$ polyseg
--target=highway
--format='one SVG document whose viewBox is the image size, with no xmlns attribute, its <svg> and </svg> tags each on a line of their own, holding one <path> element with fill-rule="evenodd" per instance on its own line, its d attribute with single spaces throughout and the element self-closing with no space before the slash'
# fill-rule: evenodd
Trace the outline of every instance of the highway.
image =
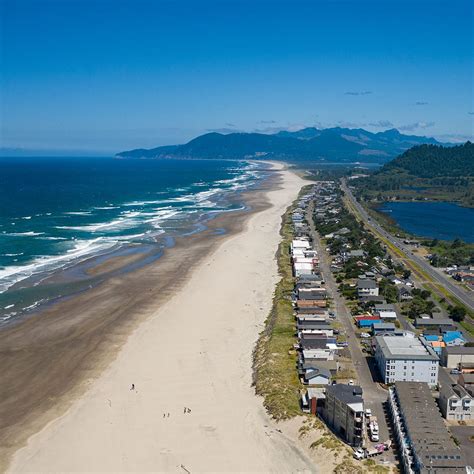
<svg viewBox="0 0 474 474">
<path fill-rule="evenodd" d="M 370 217 L 366 211 L 356 199 L 347 185 L 346 181 L 342 180 L 341 188 L 344 192 L 351 203 L 358 212 L 363 221 L 366 226 L 382 236 L 400 251 L 403 253 L 406 258 L 412 261 L 435 282 L 440 284 L 458 300 L 473 312 L 474 310 L 474 297 L 469 291 L 457 285 L 446 276 L 440 273 L 435 269 L 423 258 L 412 253 L 411 248 L 388 232 L 379 224 Z"/>
</svg>

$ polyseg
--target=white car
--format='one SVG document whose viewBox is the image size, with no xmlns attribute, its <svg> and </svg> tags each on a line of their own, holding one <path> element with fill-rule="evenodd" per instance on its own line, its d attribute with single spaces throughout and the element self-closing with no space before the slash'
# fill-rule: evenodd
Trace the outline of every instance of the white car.
<svg viewBox="0 0 474 474">
<path fill-rule="evenodd" d="M 372 442 L 378 442 L 379 440 L 379 434 L 377 433 L 371 433 L 370 437 Z"/>
<path fill-rule="evenodd" d="M 348 382 L 348 385 L 353 386 L 354 384 L 354 382 L 351 378 Z"/>
<path fill-rule="evenodd" d="M 366 418 L 370 418 L 372 415 L 371 409 L 370 408 L 366 408 L 368 409 L 365 409 L 365 414 Z"/>
<path fill-rule="evenodd" d="M 358 460 L 360 460 L 364 459 L 365 455 L 364 450 L 361 448 L 355 448 L 354 450 L 353 457 Z"/>
</svg>

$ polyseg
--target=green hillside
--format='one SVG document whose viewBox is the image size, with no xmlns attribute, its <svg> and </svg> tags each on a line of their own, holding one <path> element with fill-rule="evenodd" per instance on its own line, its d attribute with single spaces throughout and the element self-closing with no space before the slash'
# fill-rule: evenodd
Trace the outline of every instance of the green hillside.
<svg viewBox="0 0 474 474">
<path fill-rule="evenodd" d="M 372 201 L 382 201 L 390 199 L 405 200 L 409 199 L 458 201 L 467 206 L 474 206 L 474 144 L 467 142 L 462 145 L 451 147 L 432 145 L 415 146 L 390 162 L 386 164 L 378 171 L 369 177 L 356 180 L 357 193 L 363 200 Z"/>
</svg>

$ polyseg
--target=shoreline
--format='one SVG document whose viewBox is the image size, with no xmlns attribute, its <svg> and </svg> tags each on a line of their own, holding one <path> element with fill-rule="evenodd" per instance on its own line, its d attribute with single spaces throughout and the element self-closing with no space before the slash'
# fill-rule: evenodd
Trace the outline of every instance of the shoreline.
<svg viewBox="0 0 474 474">
<path fill-rule="evenodd" d="M 54 373 L 49 382 L 53 383 L 53 387 L 43 381 L 38 381 L 38 374 L 29 381 L 30 391 L 35 388 L 35 382 L 39 382 L 46 393 L 41 398 L 46 401 L 30 408 L 30 418 L 34 418 L 35 422 L 21 428 L 17 424 L 3 431 L 3 440 L 9 439 L 9 445 L 3 449 L 2 460 L 11 455 L 17 450 L 10 468 L 15 471 L 31 468 L 42 470 L 68 470 L 68 464 L 73 469 L 90 469 L 135 470 L 150 469 L 149 460 L 140 459 L 139 465 L 128 464 L 119 459 L 110 459 L 107 454 L 94 451 L 94 449 L 101 450 L 100 445 L 95 448 L 81 438 L 81 450 L 93 450 L 94 454 L 88 453 L 86 457 L 88 461 L 84 461 L 84 458 L 72 460 L 71 453 L 65 454 L 69 448 L 75 452 L 79 449 L 72 440 L 63 447 L 62 440 L 68 437 L 64 435 L 64 431 L 74 437 L 74 433 L 81 432 L 81 425 L 88 420 L 94 425 L 91 429 L 87 431 L 92 438 L 100 435 L 96 431 L 105 430 L 104 433 L 108 431 L 107 424 L 95 426 L 101 416 L 110 416 L 110 414 L 104 415 L 103 410 L 108 408 L 124 402 L 126 406 L 130 402 L 129 397 L 136 395 L 141 398 L 139 391 L 144 384 L 150 383 L 157 392 L 149 395 L 153 397 L 160 397 L 160 383 L 156 381 L 142 381 L 132 373 L 130 380 L 123 381 L 123 385 L 118 392 L 116 385 L 105 401 L 102 396 L 100 409 L 96 406 L 99 386 L 112 383 L 113 375 L 117 370 L 123 370 L 134 360 L 138 370 L 149 370 L 150 361 L 146 357 L 143 361 L 141 353 L 147 347 L 153 352 L 149 354 L 150 359 L 157 358 L 156 372 L 165 372 L 170 388 L 174 385 L 173 396 L 168 402 L 178 397 L 182 390 L 186 390 L 186 386 L 182 385 L 179 374 L 167 373 L 171 369 L 167 363 L 163 368 L 159 363 L 166 357 L 169 363 L 180 356 L 179 352 L 183 351 L 183 357 L 192 347 L 191 360 L 186 359 L 192 366 L 203 352 L 208 353 L 208 344 L 213 350 L 218 341 L 213 340 L 205 343 L 197 336 L 206 336 L 209 332 L 213 332 L 214 326 L 225 325 L 221 328 L 224 334 L 234 332 L 232 325 L 233 319 L 225 321 L 220 318 L 221 311 L 204 311 L 194 304 L 194 300 L 198 303 L 204 296 L 202 286 L 208 284 L 218 285 L 222 293 L 236 291 L 230 285 L 218 280 L 231 279 L 239 270 L 239 263 L 240 255 L 234 256 L 234 265 L 225 275 L 220 272 L 221 278 L 207 274 L 207 280 L 197 281 L 197 274 L 209 272 L 209 268 L 217 261 L 222 263 L 222 258 L 228 258 L 224 253 L 233 253 L 230 242 L 246 242 L 252 250 L 252 241 L 258 240 L 264 250 L 269 240 L 278 242 L 279 234 L 280 217 L 286 207 L 295 197 L 302 184 L 301 180 L 288 171 L 277 174 L 284 176 L 284 180 L 291 182 L 290 190 L 275 181 L 270 189 L 256 191 L 250 199 L 252 208 L 250 212 L 217 217 L 209 227 L 224 227 L 230 230 L 228 234 L 205 238 L 200 234 L 192 237 L 195 241 L 191 249 L 189 245 L 183 246 L 179 245 L 156 265 L 151 264 L 129 275 L 122 276 L 68 301 L 59 303 L 63 310 L 76 310 L 80 328 L 76 328 L 76 340 L 71 344 L 71 329 L 66 321 L 58 315 L 59 309 L 50 311 L 49 316 L 51 320 L 49 326 L 55 330 L 54 345 L 45 348 L 52 334 L 35 334 L 35 340 L 43 349 L 43 360 L 48 360 L 49 366 L 57 371 L 57 363 L 63 370 L 68 363 L 72 364 L 76 363 L 75 372 L 80 374 L 83 382 L 68 380 L 62 390 L 68 395 L 58 396 L 56 389 L 59 381 Z M 231 363 L 226 365 L 228 371 L 238 370 L 240 375 L 244 375 L 249 381 L 248 386 L 239 387 L 245 392 L 245 402 L 253 405 L 253 415 L 264 421 L 263 426 L 256 426 L 260 430 L 266 430 L 265 423 L 269 423 L 269 418 L 264 412 L 261 402 L 254 394 L 251 386 L 251 363 L 252 349 L 267 314 L 265 306 L 270 307 L 272 294 L 277 275 L 275 262 L 252 262 L 259 266 L 272 267 L 273 278 L 268 278 L 268 274 L 260 274 L 257 283 L 264 286 L 267 290 L 258 295 L 260 308 L 252 308 L 259 314 L 252 317 L 242 329 L 245 333 L 245 343 L 250 349 L 244 353 L 240 353 L 240 344 L 233 349 L 239 349 L 239 354 L 232 354 L 238 358 L 234 362 L 240 362 L 235 369 Z M 8 413 L 29 399 L 24 394 L 15 379 L 4 375 L 2 386 L 8 387 L 15 396 L 15 401 L 10 397 L 10 411 L 6 410 L 9 400 L 6 396 L 0 406 L 4 406 L 4 413 Z M 22 324 L 22 329 L 14 329 L 7 339 L 10 348 L 0 354 L 2 358 L 24 352 L 26 348 L 25 329 Z M 272 221 L 266 225 L 276 226 L 276 231 L 270 235 L 257 237 L 253 235 L 256 231 L 250 232 L 249 227 L 253 225 L 255 221 L 261 220 L 265 214 L 271 214 Z M 89 308 L 89 313 L 99 311 L 102 316 L 112 305 L 119 314 L 108 322 L 90 320 L 90 313 L 88 322 L 93 324 L 92 332 L 88 333 L 84 323 L 87 319 L 84 314 L 88 312 L 84 307 Z M 150 338 L 149 334 L 154 334 L 159 342 L 158 348 L 153 344 L 153 350 L 142 341 L 137 349 L 137 338 L 145 339 Z M 141 431 L 155 430 L 159 432 L 162 428 L 158 422 L 149 426 L 142 419 L 146 426 L 135 427 L 139 430 L 138 436 L 142 435 Z M 246 312 L 252 312 L 249 308 L 249 303 L 242 299 L 236 300 L 235 306 L 241 305 L 240 310 Z M 94 417 L 81 416 L 79 421 L 77 417 L 78 410 L 94 411 Z M 139 411 L 134 416 L 148 418 L 151 413 L 145 412 L 134 406 L 128 408 Z M 192 372 L 203 377 L 210 376 L 207 369 L 203 371 L 202 366 Z M 182 292 L 189 291 L 189 286 L 194 284 L 202 288 L 183 297 Z M 244 279 L 246 293 L 246 297 L 252 297 L 255 292 Z M 153 278 L 157 279 L 158 267 L 161 267 L 161 293 Z M 112 301 L 104 301 L 104 296 L 107 292 L 104 287 L 109 287 L 113 295 Z M 119 424 L 123 422 L 120 415 L 112 415 L 112 424 Z M 188 316 L 181 314 L 181 306 L 191 305 Z M 274 200 L 268 198 L 269 194 L 273 196 L 278 195 L 281 202 L 283 196 L 284 203 L 275 204 Z M 124 282 L 130 295 L 125 294 L 117 295 Z M 24 372 L 8 365 L 10 374 L 20 373 L 24 376 Z M 201 322 L 193 320 L 192 311 L 196 311 L 203 320 Z M 124 353 L 128 351 L 128 347 L 135 347 L 135 352 L 126 358 Z M 300 464 L 307 465 L 306 460 L 301 453 L 297 458 Z M 42 364 L 36 360 L 34 365 L 30 355 L 29 363 L 39 369 Z M 202 402 L 202 409 L 209 409 L 209 403 L 206 398 Z M 98 332 L 106 342 L 93 341 Z M 77 360 L 72 353 L 81 353 L 87 356 Z M 127 427 L 122 435 L 128 439 L 131 428 Z M 194 410 L 198 410 L 196 401 L 188 400 L 189 406 L 194 405 Z M 273 257 L 276 249 L 276 244 L 274 248 L 265 250 Z M 248 358 L 248 364 L 241 366 L 241 357 Z M 107 354 L 99 354 L 103 345 L 107 346 Z M 137 391 L 130 391 L 130 383 L 136 383 Z M 106 440 L 110 434 L 114 440 L 119 434 L 115 431 L 111 434 L 107 433 Z M 36 321 L 29 320 L 24 326 L 34 326 Z M 212 351 L 212 357 L 220 358 L 220 352 Z M 170 278 L 165 286 L 163 279 L 163 273 Z M 82 462 L 93 462 L 94 457 L 97 464 L 81 465 Z M 136 315 L 132 318 L 127 317 L 127 311 L 131 311 Z M 20 446 L 25 444 L 27 437 L 31 437 L 25 447 L 17 451 Z M 275 211 L 279 212 L 284 204 L 286 205 L 275 220 Z M 60 446 L 60 454 L 52 455 L 53 451 L 58 451 L 57 442 Z M 149 331 L 143 332 L 143 326 L 150 326 Z M 204 462 L 196 452 L 197 462 Z M 207 349 L 196 352 L 196 343 L 202 349 Z M 227 417 L 223 416 L 219 421 L 226 423 Z M 209 302 L 207 298 L 201 302 L 204 306 Z M 200 440 L 202 426 L 199 430 L 200 434 L 194 441 Z M 250 278 L 255 278 L 254 271 L 250 271 Z M 140 439 L 148 446 L 149 439 Z M 9 363 L 19 363 L 11 357 Z M 137 456 L 137 452 L 129 452 L 130 456 Z M 147 405 L 152 413 L 154 405 Z M 183 349 L 178 343 L 183 338 Z M 164 352 L 163 346 L 172 345 Z M 131 280 L 135 280 L 135 287 L 131 286 Z M 245 461 L 236 459 L 231 463 L 240 462 Z M 225 469 L 229 464 L 225 463 L 221 465 Z M 141 453 L 142 449 L 138 449 L 143 456 L 151 453 Z M 140 298 L 136 296 L 136 292 L 141 292 Z M 187 371 L 186 363 L 181 369 Z M 177 338 L 177 343 L 173 343 L 173 338 Z M 240 386 L 240 382 L 236 378 L 235 382 Z M 228 432 L 223 438 L 233 434 Z M 174 312 L 175 319 L 169 315 Z M 188 323 L 186 317 L 191 318 L 187 328 Z M 153 294 L 147 296 L 147 290 Z M 179 319 L 181 324 L 175 327 Z M 232 347 L 236 341 L 230 341 Z M 62 358 L 58 359 L 58 354 L 62 354 Z M 229 389 L 225 383 L 223 389 Z M 41 454 L 36 450 L 41 447 Z M 36 389 L 34 395 L 39 396 Z M 265 461 L 273 463 L 269 458 Z M 16 388 L 11 385 L 16 382 Z M 248 439 L 246 434 L 242 439 Z M 122 308 L 125 300 L 127 304 Z M 191 382 L 190 388 L 195 385 Z M 175 412 L 172 417 L 178 416 Z M 172 467 L 167 465 L 166 470 Z M 214 384 L 213 377 L 210 382 Z M 48 424 L 45 429 L 40 429 Z M 121 441 L 120 436 L 116 441 Z M 219 294 L 219 290 L 213 294 Z M 226 358 L 227 354 L 221 354 Z M 54 393 L 51 400 L 51 392 Z M 61 432 L 61 436 L 55 437 Z M 264 438 L 270 435 L 264 434 Z M 184 270 L 190 269 L 189 273 Z M 120 321 L 118 325 L 116 318 Z M 245 322 L 241 321 L 239 326 Z M 0 443 L 5 446 L 5 442 Z M 157 291 L 160 295 L 156 296 Z M 189 417 L 186 421 L 193 418 Z"/>
</svg>

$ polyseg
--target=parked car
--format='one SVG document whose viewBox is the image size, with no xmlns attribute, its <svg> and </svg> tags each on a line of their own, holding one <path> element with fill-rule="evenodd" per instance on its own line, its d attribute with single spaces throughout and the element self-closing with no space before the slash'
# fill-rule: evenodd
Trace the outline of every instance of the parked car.
<svg viewBox="0 0 474 474">
<path fill-rule="evenodd" d="M 366 408 L 368 409 L 365 409 L 365 414 L 366 418 L 370 418 L 372 415 L 371 409 L 370 408 Z"/>
<path fill-rule="evenodd" d="M 354 448 L 354 450 L 353 457 L 358 460 L 360 460 L 364 459 L 365 455 L 363 448 Z"/>
<path fill-rule="evenodd" d="M 351 378 L 348 383 L 348 385 L 353 386 L 354 384 L 354 382 Z"/>
<path fill-rule="evenodd" d="M 461 371 L 459 369 L 455 368 L 450 370 L 450 374 L 456 375 L 461 373 Z"/>
</svg>

